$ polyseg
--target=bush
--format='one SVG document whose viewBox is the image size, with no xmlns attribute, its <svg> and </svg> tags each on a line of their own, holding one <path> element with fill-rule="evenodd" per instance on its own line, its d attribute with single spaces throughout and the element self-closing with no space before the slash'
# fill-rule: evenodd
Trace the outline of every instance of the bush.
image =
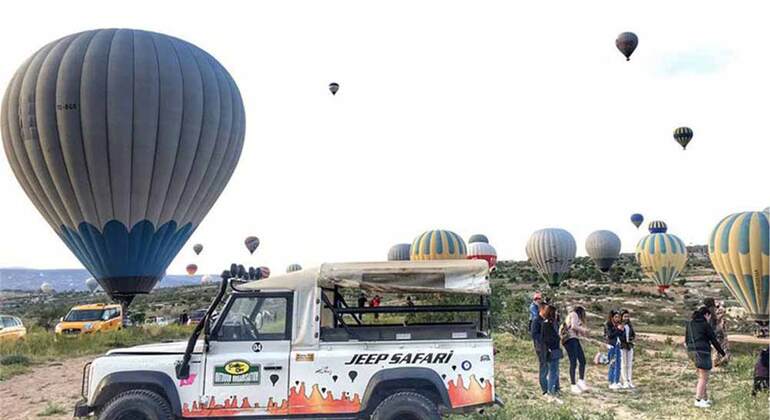
<svg viewBox="0 0 770 420">
<path fill-rule="evenodd" d="M 0 359 L 0 365 L 6 366 L 13 365 L 28 366 L 30 363 L 30 359 L 24 355 L 16 354 L 5 356 Z"/>
</svg>

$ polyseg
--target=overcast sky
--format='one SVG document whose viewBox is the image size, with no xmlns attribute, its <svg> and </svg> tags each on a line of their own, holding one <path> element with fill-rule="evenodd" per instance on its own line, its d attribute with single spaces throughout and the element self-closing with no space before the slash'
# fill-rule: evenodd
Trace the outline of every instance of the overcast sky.
<svg viewBox="0 0 770 420">
<path fill-rule="evenodd" d="M 409 241 L 428 228 L 452 229 L 467 239 L 473 233 L 486 233 L 502 259 L 524 259 L 526 242 L 532 231 L 545 227 L 564 227 L 574 235 L 581 255 L 586 235 L 597 229 L 611 229 L 621 237 L 624 251 L 631 251 L 644 230 L 635 230 L 628 217 L 641 211 L 647 220 L 662 219 L 687 243 L 702 244 L 718 220 L 732 212 L 761 209 L 770 205 L 768 123 L 770 76 L 766 31 L 770 4 L 763 2 L 649 1 L 645 2 L 371 1 L 170 2 L 137 0 L 129 2 L 7 2 L 0 17 L 0 83 L 3 89 L 19 65 L 42 45 L 67 34 L 93 28 L 124 27 L 162 32 L 192 42 L 212 54 L 229 70 L 242 91 L 247 117 L 246 142 L 239 166 L 221 197 L 167 272 L 180 274 L 190 261 L 198 264 L 201 272 L 219 272 L 233 260 L 248 265 L 266 265 L 279 272 L 292 261 L 307 266 L 326 261 L 384 260 L 390 244 Z M 0 161 L 0 267 L 72 268 L 81 266 L 30 203 L 3 157 Z M 615 48 L 614 39 L 622 31 L 635 31 L 641 43 L 628 63 Z M 681 125 L 691 126 L 696 135 L 685 153 L 673 140 L 671 131 Z M 253 257 L 246 252 L 242 238 L 254 233 L 263 243 Z M 334 98 L 326 87 L 334 80 L 342 86 Z M 196 257 L 190 247 L 203 242 L 204 252 Z"/>
</svg>

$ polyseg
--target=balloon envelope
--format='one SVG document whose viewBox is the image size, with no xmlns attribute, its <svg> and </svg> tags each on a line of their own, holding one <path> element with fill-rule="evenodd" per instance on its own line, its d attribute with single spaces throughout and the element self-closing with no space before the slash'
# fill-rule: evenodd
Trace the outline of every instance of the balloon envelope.
<svg viewBox="0 0 770 420">
<path fill-rule="evenodd" d="M 643 237 L 638 243 L 636 247 L 636 260 L 640 265 L 643 273 L 655 283 L 660 291 L 665 291 L 684 268 L 687 260 L 687 250 L 683 241 L 675 235 L 662 232 L 656 232 Z"/>
<path fill-rule="evenodd" d="M 188 274 L 189 275 L 194 275 L 197 271 L 198 268 L 196 264 L 190 264 L 186 266 L 186 271 Z"/>
<path fill-rule="evenodd" d="M 466 246 L 462 238 L 456 233 L 446 230 L 434 230 L 427 231 L 416 237 L 411 246 L 411 260 L 431 260 L 454 259 L 464 259 L 467 253 Z"/>
<path fill-rule="evenodd" d="M 329 84 L 329 89 L 332 94 L 335 95 L 339 89 L 339 84 L 334 82 L 333 82 Z"/>
<path fill-rule="evenodd" d="M 606 230 L 600 230 L 592 233 L 586 239 L 585 247 L 588 254 L 597 266 L 601 272 L 608 272 L 619 256 L 621 248 L 621 242 L 619 237 L 613 232 Z"/>
<path fill-rule="evenodd" d="M 201 284 L 207 284 L 211 283 L 216 280 L 215 276 L 213 276 L 209 274 L 208 274 L 201 277 Z"/>
<path fill-rule="evenodd" d="M 98 283 L 95 278 L 90 277 L 92 278 L 88 278 L 85 282 L 86 287 L 88 288 L 90 292 L 94 292 L 98 287 Z"/>
<path fill-rule="evenodd" d="M 680 127 L 676 129 L 675 128 L 673 136 L 677 142 L 683 147 L 683 151 L 687 147 L 688 143 L 692 140 L 694 134 L 692 129 L 688 127 Z"/>
<path fill-rule="evenodd" d="M 388 261 L 406 261 L 410 260 L 411 245 L 407 243 L 400 243 L 392 246 L 389 250 L 387 257 Z"/>
<path fill-rule="evenodd" d="M 5 92 L 0 115 L 4 148 L 11 167 L 22 188 L 53 229 L 111 297 L 127 304 L 137 293 L 148 293 L 218 198 L 236 166 L 244 141 L 245 116 L 240 93 L 227 71 L 211 55 L 183 40 L 156 33 L 127 29 L 91 30 L 67 36 L 42 47 L 18 69 Z"/>
<path fill-rule="evenodd" d="M 644 219 L 643 215 L 638 213 L 636 213 L 631 215 L 631 221 L 635 226 L 635 227 L 639 228 L 642 223 L 643 223 Z"/>
<path fill-rule="evenodd" d="M 770 315 L 768 303 L 768 295 L 770 291 L 770 230 L 769 215 L 764 212 L 742 212 L 725 217 L 713 230 L 709 240 L 709 254 L 713 265 L 726 287 L 747 312 L 750 318 L 767 322 Z"/>
<path fill-rule="evenodd" d="M 53 293 L 54 290 L 51 284 L 46 282 L 45 282 L 41 284 L 40 288 L 41 292 L 48 294 L 49 293 Z"/>
<path fill-rule="evenodd" d="M 486 243 L 490 243 L 488 239 L 485 235 L 481 234 L 474 234 L 470 236 L 468 243 L 470 244 L 478 242 Z"/>
<path fill-rule="evenodd" d="M 294 263 L 295 264 L 290 264 L 286 269 L 286 273 L 289 273 L 302 270 L 302 269 L 301 265 Z"/>
<path fill-rule="evenodd" d="M 626 57 L 627 61 L 629 61 L 631 55 L 637 47 L 638 43 L 638 38 L 635 33 L 629 32 L 624 32 L 619 35 L 616 39 L 616 46 L 621 53 Z"/>
<path fill-rule="evenodd" d="M 198 255 L 202 252 L 203 248 L 202 244 L 196 244 L 192 247 L 197 256 Z"/>
<path fill-rule="evenodd" d="M 490 269 L 496 267 L 497 257 L 497 253 L 495 248 L 491 245 L 487 243 L 483 242 L 473 242 L 468 245 L 468 249 L 467 256 L 468 259 L 482 259 L 486 261 Z"/>
<path fill-rule="evenodd" d="M 668 228 L 665 222 L 657 220 L 653 221 L 651 221 L 648 225 L 648 231 L 651 233 L 666 233 Z"/>
<path fill-rule="evenodd" d="M 267 267 L 266 267 L 263 266 L 258 268 L 259 275 L 258 278 L 261 279 L 265 279 L 269 277 L 270 275 L 270 269 Z"/>
<path fill-rule="evenodd" d="M 260 244 L 260 240 L 255 236 L 248 236 L 244 241 L 244 243 L 248 251 L 253 255 L 253 254 L 256 250 Z"/>
<path fill-rule="evenodd" d="M 552 287 L 558 287 L 561 281 L 566 278 L 576 254 L 576 243 L 573 236 L 567 230 L 556 228 L 548 228 L 536 231 L 531 236 L 526 247 L 526 252 L 531 263 L 546 282 Z"/>
</svg>

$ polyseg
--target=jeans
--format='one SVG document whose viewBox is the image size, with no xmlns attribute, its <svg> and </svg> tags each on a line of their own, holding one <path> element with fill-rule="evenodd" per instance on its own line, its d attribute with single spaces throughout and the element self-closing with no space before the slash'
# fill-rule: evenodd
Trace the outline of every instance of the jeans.
<svg viewBox="0 0 770 420">
<path fill-rule="evenodd" d="M 558 358 L 549 357 L 549 352 L 538 352 L 539 362 L 539 384 L 543 393 L 556 394 L 559 390 L 559 363 L 560 359 Z"/>
<path fill-rule="evenodd" d="M 579 366 L 579 380 L 585 380 L 585 371 L 586 361 L 583 349 L 579 339 L 575 338 L 571 338 L 564 343 L 569 359 L 569 364 L 570 380 L 572 385 L 576 385 L 576 378 L 575 376 L 576 370 Z"/>
<path fill-rule="evenodd" d="M 632 347 L 631 349 L 625 350 L 626 349 L 621 350 L 621 382 L 625 384 L 631 384 L 632 381 L 634 350 Z"/>
<path fill-rule="evenodd" d="M 608 380 L 610 384 L 617 384 L 620 382 L 621 362 L 621 350 L 619 344 L 611 347 L 608 352 L 609 363 Z"/>
</svg>

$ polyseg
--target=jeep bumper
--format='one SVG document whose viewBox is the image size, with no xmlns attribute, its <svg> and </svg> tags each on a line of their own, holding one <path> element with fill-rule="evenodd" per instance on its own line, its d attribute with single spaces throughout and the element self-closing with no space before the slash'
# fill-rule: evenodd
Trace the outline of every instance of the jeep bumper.
<svg viewBox="0 0 770 420">
<path fill-rule="evenodd" d="M 81 400 L 76 403 L 74 411 L 74 417 L 87 417 L 93 412 L 93 408 L 87 405 L 87 400 Z"/>
</svg>

